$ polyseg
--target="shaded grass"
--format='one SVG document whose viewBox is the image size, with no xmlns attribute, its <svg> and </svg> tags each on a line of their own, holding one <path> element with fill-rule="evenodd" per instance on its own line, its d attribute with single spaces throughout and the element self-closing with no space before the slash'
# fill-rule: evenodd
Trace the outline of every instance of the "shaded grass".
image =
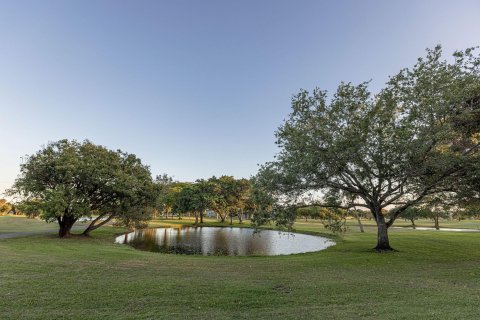
<svg viewBox="0 0 480 320">
<path fill-rule="evenodd" d="M 138 251 L 124 245 L 113 245 L 113 237 L 123 229 L 108 227 L 95 232 L 92 238 L 57 239 L 52 235 L 33 236 L 0 241 L 0 319 L 169 319 L 173 318 L 220 319 L 282 318 L 289 319 L 477 319 L 480 312 L 480 235 L 467 233 L 412 231 L 391 232 L 391 243 L 399 252 L 383 254 L 371 252 L 375 242 L 375 233 L 369 232 L 362 234 L 351 231 L 338 240 L 338 244 L 322 252 L 278 257 L 232 257 L 171 255 Z M 302 231 L 325 232 L 320 224 L 298 224 L 297 228 Z M 165 221 L 154 221 L 153 225 L 161 225 Z M 188 223 L 183 221 L 167 223 Z"/>
</svg>

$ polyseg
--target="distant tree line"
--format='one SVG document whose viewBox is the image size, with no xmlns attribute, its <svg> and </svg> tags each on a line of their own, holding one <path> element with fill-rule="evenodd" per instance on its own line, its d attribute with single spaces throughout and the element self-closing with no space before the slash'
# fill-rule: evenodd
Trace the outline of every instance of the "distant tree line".
<svg viewBox="0 0 480 320">
<path fill-rule="evenodd" d="M 231 225 L 235 217 L 241 224 L 244 219 L 249 219 L 254 215 L 263 210 L 273 210 L 273 197 L 255 187 L 254 182 L 248 179 L 236 179 L 231 176 L 212 177 L 206 180 L 202 179 L 197 180 L 193 183 L 172 181 L 173 179 L 164 174 L 156 178 L 155 182 L 158 191 L 156 201 L 155 209 L 158 216 L 163 216 L 167 219 L 169 215 L 176 214 L 180 219 L 182 215 L 193 215 L 195 218 L 195 224 L 202 224 L 207 210 L 213 211 L 222 223 L 229 219 Z"/>
<path fill-rule="evenodd" d="M 411 222 L 412 228 L 416 229 L 416 220 L 421 219 L 430 219 L 433 221 L 435 229 L 440 229 L 440 220 L 453 220 L 476 219 L 480 218 L 480 209 L 477 204 L 470 203 L 469 205 L 455 202 L 455 199 L 451 199 L 447 197 L 441 198 L 437 196 L 415 206 L 410 207 L 402 213 L 400 217 Z"/>
</svg>

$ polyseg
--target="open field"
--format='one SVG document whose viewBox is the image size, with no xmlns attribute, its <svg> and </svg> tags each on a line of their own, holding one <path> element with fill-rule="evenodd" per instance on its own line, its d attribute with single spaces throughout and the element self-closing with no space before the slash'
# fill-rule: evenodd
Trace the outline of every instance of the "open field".
<svg viewBox="0 0 480 320">
<path fill-rule="evenodd" d="M 42 234 L 53 234 L 58 233 L 58 223 L 46 223 L 43 221 L 36 219 L 29 219 L 24 216 L 10 216 L 0 216 L 0 240 L 4 237 L 8 238 L 12 236 Z M 81 230 L 85 228 L 87 222 L 77 222 L 72 229 L 74 231 Z"/>
<path fill-rule="evenodd" d="M 94 232 L 92 238 L 57 239 L 53 234 L 37 235 L 0 240 L 0 319 L 160 319 L 164 318 L 229 319 L 270 318 L 295 319 L 477 319 L 480 312 L 480 234 L 425 231 L 391 230 L 391 243 L 399 252 L 383 254 L 374 253 L 370 249 L 375 245 L 375 233 L 371 227 L 362 235 L 352 226 L 349 232 L 336 240 L 339 244 L 322 252 L 279 257 L 214 257 L 169 255 L 138 251 L 124 245 L 113 245 L 114 234 L 124 231 L 120 228 L 106 227 Z M 44 231 L 55 230 L 55 225 L 18 217 L 0 217 L 0 232 Z M 297 230 L 324 233 L 322 225 L 314 222 L 297 222 Z M 161 225 L 166 221 L 154 221 L 152 225 Z M 166 223 L 189 223 L 174 220 Z M 451 227 L 461 227 L 454 222 Z"/>
<path fill-rule="evenodd" d="M 53 223 L 46 223 L 40 220 L 36 219 L 28 219 L 23 216 L 16 216 L 8 215 L 6 216 L 0 216 L 0 234 L 4 233 L 21 232 L 56 232 L 58 229 L 58 225 Z"/>
<path fill-rule="evenodd" d="M 448 220 L 440 219 L 439 224 L 441 228 L 458 228 L 475 229 L 480 230 L 480 220 Z M 417 227 L 434 227 L 434 223 L 433 220 L 425 219 L 419 219 L 414 222 Z M 411 227 L 411 221 L 402 219 L 397 219 L 393 226 L 396 227 Z M 376 222 L 372 219 L 373 220 L 361 220 L 365 227 L 366 226 L 376 227 Z M 348 226 L 352 228 L 353 231 L 358 229 L 356 220 L 347 220 Z"/>
</svg>

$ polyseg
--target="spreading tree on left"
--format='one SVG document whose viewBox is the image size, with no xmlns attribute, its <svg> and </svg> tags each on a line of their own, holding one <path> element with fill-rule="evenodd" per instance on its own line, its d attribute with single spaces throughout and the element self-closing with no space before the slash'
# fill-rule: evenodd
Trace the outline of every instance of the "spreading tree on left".
<svg viewBox="0 0 480 320">
<path fill-rule="evenodd" d="M 143 164 L 139 158 L 134 155 L 119 150 L 114 151 L 87 141 L 80 142 L 73 140 L 61 140 L 49 144 L 34 154 L 27 157 L 20 167 L 20 174 L 8 194 L 21 197 L 20 204 L 25 203 L 32 206 L 42 219 L 48 222 L 57 222 L 59 226 L 59 237 L 66 237 L 70 235 L 72 227 L 81 217 L 95 217 L 82 233 L 86 235 L 112 220 L 128 226 L 140 226 L 150 219 L 151 212 L 155 199 L 155 191 L 149 167 Z"/>
</svg>

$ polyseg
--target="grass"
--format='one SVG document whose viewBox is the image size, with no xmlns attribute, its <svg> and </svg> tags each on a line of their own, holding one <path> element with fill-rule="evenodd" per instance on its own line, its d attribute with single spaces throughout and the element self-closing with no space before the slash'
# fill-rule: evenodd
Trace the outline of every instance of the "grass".
<svg viewBox="0 0 480 320">
<path fill-rule="evenodd" d="M 456 228 L 475 229 L 480 230 L 480 220 L 452 220 L 440 219 L 439 226 L 442 228 Z M 429 219 L 419 219 L 414 222 L 417 227 L 428 227 L 433 228 L 434 224 L 433 220 Z M 393 226 L 396 227 L 411 227 L 411 221 L 402 219 L 397 219 Z M 361 221 L 365 226 L 370 227 L 376 227 L 376 224 L 374 220 L 368 220 L 366 219 Z M 358 227 L 356 220 L 347 220 L 347 224 L 354 229 Z"/>
<path fill-rule="evenodd" d="M 2 234 L 19 232 L 26 233 L 58 233 L 58 223 L 46 223 L 38 219 L 29 219 L 24 216 L 20 215 L 8 215 L 6 216 L 0 216 L 0 239 Z M 77 222 L 72 230 L 80 230 L 88 224 L 85 222 Z"/>
<path fill-rule="evenodd" d="M 352 227 L 348 233 L 337 239 L 338 244 L 322 252 L 278 257 L 215 257 L 170 255 L 138 251 L 124 245 L 113 245 L 113 237 L 123 229 L 107 227 L 94 232 L 92 238 L 59 239 L 50 234 L 0 240 L 0 319 L 221 319 L 299 319 L 477 319 L 480 312 L 480 234 L 425 231 L 391 230 L 391 243 L 399 252 L 379 254 L 370 251 L 375 242 L 375 233 L 371 227 L 362 235 Z M 0 232 L 22 231 L 22 220 L 30 230 L 43 227 L 25 219 L 0 217 Z M 299 231 L 325 232 L 320 223 L 297 223 Z M 186 223 L 190 221 L 154 221 L 152 225 L 159 226 L 165 223 Z"/>
<path fill-rule="evenodd" d="M 52 223 L 48 224 L 44 222 L 37 219 L 28 219 L 23 216 L 17 216 L 10 215 L 6 216 L 0 216 L 0 233 L 27 232 L 54 232 L 58 230 L 58 225 Z"/>
</svg>

